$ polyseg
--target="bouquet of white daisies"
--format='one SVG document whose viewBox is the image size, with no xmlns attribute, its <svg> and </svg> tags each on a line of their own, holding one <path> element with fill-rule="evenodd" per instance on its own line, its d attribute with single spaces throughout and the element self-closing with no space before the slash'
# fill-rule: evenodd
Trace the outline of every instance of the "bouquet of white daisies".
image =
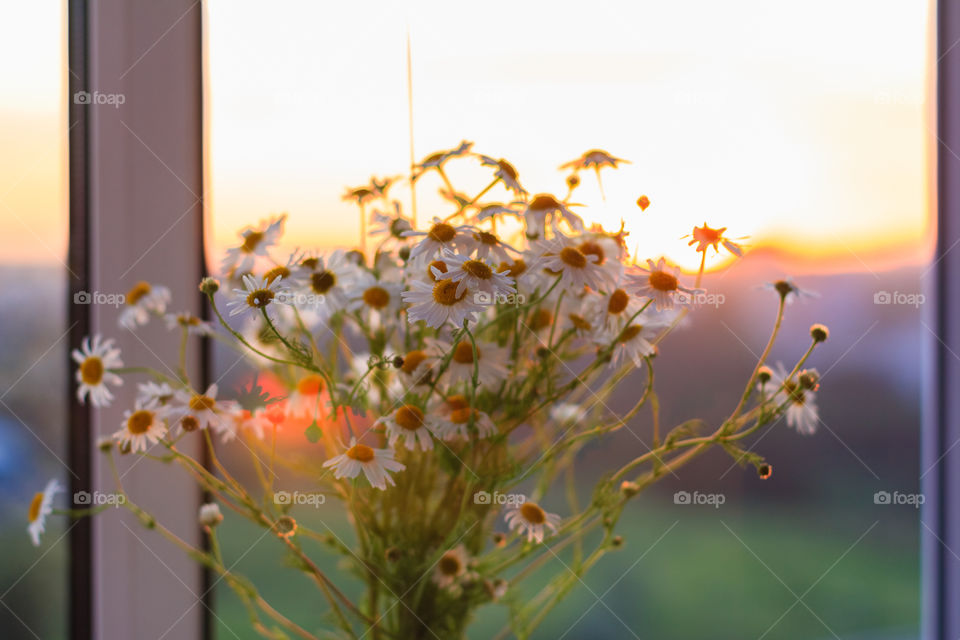
<svg viewBox="0 0 960 640">
<path fill-rule="evenodd" d="M 373 251 L 294 252 L 284 258 L 276 256 L 284 215 L 241 230 L 239 244 L 227 251 L 220 276 L 199 283 L 212 311 L 209 322 L 184 313 L 169 313 L 170 291 L 143 281 L 132 289 L 118 323 L 133 330 L 159 315 L 183 338 L 176 375 L 124 364 L 112 341 L 95 335 L 74 353 L 78 396 L 98 407 L 110 404 L 120 380 L 134 378 L 137 390 L 119 430 L 101 444 L 107 456 L 138 455 L 183 467 L 213 499 L 198 514 L 209 545 L 196 549 L 173 534 L 119 487 L 125 507 L 223 578 L 245 603 L 255 628 L 266 637 L 461 638 L 477 608 L 495 603 L 509 607 L 509 626 L 500 634 L 526 637 L 601 556 L 621 545 L 616 525 L 629 498 L 716 444 L 765 479 L 771 465 L 744 445 L 746 437 L 783 419 L 805 435 L 816 430 L 818 373 L 804 367 L 815 346 L 828 338 L 826 326 L 813 325 L 810 346 L 790 369 L 766 367 L 788 301 L 802 293 L 790 280 L 771 284 L 777 306 L 769 341 L 726 420 L 709 428 L 696 418 L 662 430 L 653 378 L 658 345 L 695 307 L 703 288 L 706 253 L 723 249 L 740 258 L 744 249 L 720 228 L 694 227 L 689 245 L 702 254 L 701 269 L 686 281 L 667 261 L 628 255 L 624 231 L 587 227 L 570 202 L 584 171 L 616 168 L 622 160 L 597 149 L 562 167 L 569 170 L 565 197 L 526 193 L 511 162 L 474 153 L 466 142 L 454 149 L 433 154 L 413 169 L 412 183 L 433 172 L 441 179 L 448 210 L 419 230 L 389 193 L 395 179 L 376 180 L 345 195 L 359 206 L 364 231 L 361 246 L 376 243 Z M 305 629 L 231 568 L 217 541 L 224 509 L 270 530 L 314 582 L 329 609 L 329 629 Z M 195 335 L 220 340 L 246 354 L 257 371 L 251 387 L 230 393 L 197 386 L 187 376 L 185 358 Z M 599 480 L 588 503 L 579 505 L 572 474 L 583 447 L 623 429 L 641 431 L 635 457 Z M 298 513 L 303 502 L 278 489 L 282 477 L 299 478 L 300 486 L 341 506 L 356 531 L 353 541 L 310 527 Z M 490 184 L 471 198 L 454 189 L 445 169 L 448 162 L 476 162 L 492 171 Z M 340 579 L 321 571 L 311 554 L 337 554 L 365 586 L 361 597 L 348 597 Z M 37 543 L 58 487 L 54 481 L 30 505 L 30 534 Z M 566 549 L 570 552 L 562 570 L 537 592 L 525 591 L 525 579 Z M 227 469 L 222 449 L 240 444 L 252 449 L 253 474 Z M 209 468 L 179 450 L 182 440 L 201 437 L 213 463 Z M 633 407 L 616 414 L 606 400 L 629 380 Z M 567 502 L 552 491 L 566 483 Z M 501 203 L 485 200 L 489 193 L 502 193 Z M 642 195 L 635 204 L 645 210 L 651 202 Z"/>
</svg>

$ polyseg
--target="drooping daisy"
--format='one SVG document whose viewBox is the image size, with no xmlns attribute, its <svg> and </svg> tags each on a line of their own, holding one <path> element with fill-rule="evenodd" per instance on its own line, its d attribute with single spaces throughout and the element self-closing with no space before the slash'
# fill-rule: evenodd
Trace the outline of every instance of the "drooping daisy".
<svg viewBox="0 0 960 640">
<path fill-rule="evenodd" d="M 469 153 L 473 143 L 463 140 L 458 147 L 448 150 L 436 152 L 430 155 L 419 164 L 415 165 L 415 169 L 418 170 L 414 177 L 414 180 L 418 179 L 425 171 L 431 168 L 442 169 L 443 165 L 450 159 L 456 157 L 461 157 Z"/>
<path fill-rule="evenodd" d="M 687 288 L 681 285 L 679 279 L 679 267 L 673 267 L 672 272 L 667 266 L 665 260 L 662 256 L 656 264 L 648 258 L 647 262 L 649 269 L 638 268 L 642 273 L 627 273 L 625 288 L 636 295 L 651 297 L 657 310 L 672 309 L 674 305 L 674 297 L 678 291 L 693 296 L 703 292 L 699 290 Z"/>
<path fill-rule="evenodd" d="M 137 402 L 133 411 L 125 411 L 121 429 L 112 434 L 122 449 L 128 449 L 132 452 L 146 451 L 149 446 L 157 443 L 167 432 L 167 428 L 161 418 L 159 408 L 154 405 L 144 405 Z"/>
<path fill-rule="evenodd" d="M 444 251 L 439 260 L 447 265 L 445 269 L 431 268 L 435 280 L 448 279 L 457 283 L 456 295 L 460 295 L 469 288 L 471 291 L 488 293 L 492 299 L 500 299 L 516 293 L 513 279 L 505 273 L 496 271 L 495 268 L 481 259 L 475 259 L 448 251 Z"/>
<path fill-rule="evenodd" d="M 436 428 L 437 435 L 443 440 L 451 440 L 459 438 L 470 439 L 470 421 L 481 439 L 497 434 L 497 429 L 490 416 L 471 407 L 465 395 L 450 395 L 441 401 L 431 409 L 439 416 Z"/>
<path fill-rule="evenodd" d="M 399 361 L 399 371 L 409 377 L 415 384 L 429 379 L 432 369 L 438 362 L 438 355 L 434 353 L 429 349 L 415 349 L 404 354 Z"/>
<path fill-rule="evenodd" d="M 312 256 L 302 259 L 298 271 L 301 281 L 298 290 L 311 297 L 314 303 L 306 306 L 317 310 L 325 320 L 347 306 L 359 273 L 357 266 L 350 262 L 343 250 L 336 250 L 326 256 Z"/>
<path fill-rule="evenodd" d="M 308 374 L 300 379 L 287 399 L 285 406 L 286 415 L 290 417 L 304 417 L 316 419 L 321 409 L 321 394 L 324 388 L 324 382 L 323 377 L 317 374 Z"/>
<path fill-rule="evenodd" d="M 467 568 L 469 560 L 466 550 L 462 544 L 454 548 L 445 552 L 438 561 L 434 570 L 432 578 L 433 582 L 441 588 L 449 588 L 455 585 L 467 572 Z"/>
<path fill-rule="evenodd" d="M 402 236 L 406 238 L 423 237 L 410 251 L 410 261 L 415 261 L 420 264 L 433 259 L 442 249 L 454 250 L 459 249 L 468 254 L 472 249 L 475 241 L 472 236 L 472 229 L 467 225 L 454 226 L 435 217 L 429 231 L 420 231 L 412 230 L 403 232 Z"/>
<path fill-rule="evenodd" d="M 387 239 L 392 239 L 399 241 L 404 239 L 403 233 L 412 230 L 412 226 L 410 220 L 403 216 L 400 211 L 400 203 L 395 201 L 394 203 L 394 215 L 391 216 L 376 210 L 371 214 L 371 224 L 369 235 L 374 236 L 383 235 Z"/>
<path fill-rule="evenodd" d="M 819 383 L 819 375 L 815 369 L 802 371 L 787 380 L 788 373 L 780 362 L 775 370 L 768 370 L 771 375 L 769 381 L 761 385 L 761 389 L 766 392 L 775 391 L 773 398 L 774 405 L 780 406 L 786 403 L 785 417 L 788 427 L 795 428 L 800 435 L 811 435 L 816 432 L 819 420 L 818 408 L 816 402 L 815 393 Z"/>
<path fill-rule="evenodd" d="M 476 215 L 476 221 L 481 222 L 488 219 L 495 219 L 499 216 L 509 215 L 515 217 L 520 217 L 519 211 L 513 207 L 499 203 L 491 203 L 480 208 Z"/>
<path fill-rule="evenodd" d="M 526 233 L 529 238 L 539 238 L 544 236 L 548 221 L 555 225 L 564 220 L 575 232 L 582 232 L 584 228 L 583 220 L 565 205 L 549 194 L 538 194 L 530 201 L 522 215 L 526 222 Z"/>
<path fill-rule="evenodd" d="M 174 390 L 165 382 L 158 383 L 150 381 L 145 383 L 141 383 L 137 385 L 137 392 L 136 401 L 143 405 L 162 406 L 167 404 L 176 397 Z"/>
<path fill-rule="evenodd" d="M 518 251 L 501 240 L 493 233 L 480 230 L 474 231 L 474 237 L 476 241 L 476 258 L 479 260 L 501 263 L 511 261 L 512 257 L 507 253 L 507 249 L 517 254 Z"/>
<path fill-rule="evenodd" d="M 474 296 L 475 292 L 468 289 L 457 295 L 458 283 L 448 279 L 442 279 L 435 282 L 411 281 L 409 290 L 401 294 L 402 300 L 412 306 L 407 309 L 408 322 L 424 320 L 428 326 L 438 329 L 448 322 L 460 328 L 464 321 L 476 322 L 476 316 L 485 309 L 484 305 L 477 302 Z"/>
<path fill-rule="evenodd" d="M 507 362 L 509 358 L 509 349 L 500 347 L 493 343 L 477 342 L 476 360 L 474 356 L 473 342 L 465 338 L 452 347 L 452 356 L 446 372 L 450 386 L 462 381 L 468 382 L 472 381 L 474 370 L 474 365 L 476 361 L 478 372 L 478 379 L 481 385 L 492 387 L 499 385 L 508 375 Z"/>
<path fill-rule="evenodd" d="M 699 243 L 695 250 L 698 252 L 705 252 L 711 245 L 718 254 L 720 243 L 732 254 L 738 257 L 743 257 L 743 247 L 724 236 L 727 227 L 716 229 L 710 228 L 705 221 L 702 227 L 694 227 L 692 234 L 692 239 L 688 242 L 688 246 Z"/>
<path fill-rule="evenodd" d="M 63 490 L 56 479 L 51 479 L 47 484 L 42 492 L 36 493 L 33 498 L 29 507 L 28 514 L 28 525 L 27 530 L 34 546 L 39 546 L 40 542 L 40 535 L 45 532 L 46 517 L 51 514 L 53 510 L 52 503 L 54 496 Z"/>
<path fill-rule="evenodd" d="M 164 318 L 168 330 L 172 330 L 177 328 L 186 329 L 189 334 L 193 335 L 208 336 L 213 334 L 213 328 L 210 323 L 199 318 L 189 312 L 167 313 Z"/>
<path fill-rule="evenodd" d="M 280 277 L 268 282 L 265 278 L 258 280 L 251 275 L 244 275 L 242 279 L 245 289 L 233 289 L 238 296 L 233 300 L 227 302 L 227 306 L 230 310 L 230 316 L 251 312 L 257 314 L 266 309 L 273 303 L 288 304 L 292 301 L 287 297 L 287 290 Z"/>
<path fill-rule="evenodd" d="M 643 366 L 645 357 L 652 355 L 657 349 L 651 341 L 655 338 L 658 332 L 656 328 L 642 323 L 642 316 L 635 321 L 622 329 L 619 333 L 615 334 L 615 344 L 611 355 L 610 368 L 617 368 L 625 358 L 629 358 L 638 367 Z M 602 341 L 609 343 L 609 339 Z"/>
<path fill-rule="evenodd" d="M 425 414 L 420 408 L 414 405 L 402 405 L 389 415 L 381 417 L 376 421 L 374 425 L 384 425 L 388 438 L 388 443 L 391 448 L 395 447 L 397 440 L 403 437 L 406 448 L 413 451 L 419 443 L 421 450 L 426 451 L 433 448 L 434 419 L 430 416 Z"/>
<path fill-rule="evenodd" d="M 595 253 L 583 253 L 576 238 L 559 235 L 553 239 L 538 242 L 531 250 L 540 254 L 535 265 L 541 273 L 545 270 L 547 279 L 552 283 L 558 275 L 562 277 L 560 287 L 578 293 L 587 285 L 595 290 L 601 290 L 611 282 L 611 274 L 599 265 L 599 258 Z"/>
<path fill-rule="evenodd" d="M 248 226 L 240 232 L 243 242 L 240 246 L 228 249 L 222 263 L 222 269 L 224 273 L 248 273 L 253 269 L 257 255 L 265 258 L 268 254 L 268 249 L 277 242 L 283 231 L 286 214 L 261 222 L 258 227 Z"/>
<path fill-rule="evenodd" d="M 389 473 L 405 470 L 406 466 L 394 459 L 395 452 L 391 449 L 378 449 L 357 443 L 355 438 L 351 438 L 350 445 L 345 452 L 325 462 L 322 467 L 328 467 L 333 469 L 336 478 L 356 478 L 362 471 L 372 487 L 385 490 L 387 484 L 396 485 Z"/>
<path fill-rule="evenodd" d="M 536 541 L 538 544 L 543 542 L 546 527 L 556 532 L 560 519 L 558 515 L 549 513 L 544 510 L 536 503 L 524 500 L 520 505 L 506 511 L 505 518 L 510 530 L 517 530 L 520 535 L 526 532 L 528 542 Z"/>
<path fill-rule="evenodd" d="M 152 285 L 144 281 L 139 281 L 128 291 L 124 299 L 125 307 L 117 320 L 120 327 L 132 330 L 139 326 L 147 324 L 151 313 L 161 315 L 165 312 L 167 304 L 169 304 L 171 297 L 170 290 L 166 287 L 158 285 Z"/>
<path fill-rule="evenodd" d="M 580 170 L 591 168 L 598 169 L 604 167 L 618 168 L 618 163 L 629 163 L 629 161 L 615 157 L 605 151 L 593 149 L 583 154 L 580 158 L 566 163 L 560 166 L 561 170 L 565 169 Z"/>
<path fill-rule="evenodd" d="M 791 278 L 785 278 L 776 282 L 764 284 L 763 288 L 772 290 L 778 293 L 784 300 L 787 304 L 791 304 L 796 300 L 802 300 L 809 297 L 819 297 L 819 293 L 799 288 Z"/>
<path fill-rule="evenodd" d="M 500 180 L 506 188 L 513 192 L 518 198 L 526 195 L 527 191 L 523 189 L 518 180 L 518 173 L 512 164 L 502 158 L 498 160 L 488 156 L 480 155 L 481 162 L 484 166 L 495 167 L 494 176 Z"/>
<path fill-rule="evenodd" d="M 120 386 L 123 380 L 117 375 L 109 371 L 123 366 L 120 356 L 120 350 L 114 347 L 112 339 L 102 340 L 98 333 L 92 339 L 88 336 L 83 341 L 80 349 L 75 349 L 72 353 L 72 357 L 79 365 L 76 375 L 78 386 L 77 395 L 79 402 L 84 403 L 88 393 L 92 405 L 96 407 L 106 407 L 113 400 L 113 396 L 107 387 L 107 383 Z"/>
</svg>

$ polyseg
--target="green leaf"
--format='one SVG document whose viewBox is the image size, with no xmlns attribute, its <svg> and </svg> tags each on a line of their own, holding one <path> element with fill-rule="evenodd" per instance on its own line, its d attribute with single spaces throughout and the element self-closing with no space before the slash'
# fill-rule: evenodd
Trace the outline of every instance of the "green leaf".
<svg viewBox="0 0 960 640">
<path fill-rule="evenodd" d="M 323 433 L 315 419 L 305 430 L 304 434 L 308 441 L 315 444 L 322 437 Z"/>
</svg>

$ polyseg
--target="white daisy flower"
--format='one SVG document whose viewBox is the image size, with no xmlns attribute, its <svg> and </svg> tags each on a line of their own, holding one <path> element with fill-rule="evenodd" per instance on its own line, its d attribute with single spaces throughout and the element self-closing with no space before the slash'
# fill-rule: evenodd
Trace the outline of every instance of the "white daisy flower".
<svg viewBox="0 0 960 640">
<path fill-rule="evenodd" d="M 444 249 L 454 250 L 459 249 L 468 255 L 472 250 L 475 242 L 473 238 L 471 228 L 466 225 L 454 226 L 435 217 L 431 227 L 428 231 L 420 231 L 410 230 L 402 233 L 403 238 L 415 238 L 420 237 L 424 238 L 411 248 L 409 260 L 421 264 L 432 259 Z"/>
<path fill-rule="evenodd" d="M 109 371 L 123 366 L 120 356 L 120 349 L 114 348 L 112 339 L 102 340 L 98 333 L 92 340 L 89 336 L 83 339 L 80 349 L 75 349 L 72 353 L 72 357 L 79 365 L 76 375 L 78 385 L 77 396 L 80 402 L 84 403 L 88 393 L 92 405 L 96 407 L 106 407 L 113 400 L 113 396 L 107 387 L 107 383 L 120 386 L 123 380 L 117 375 Z"/>
<path fill-rule="evenodd" d="M 603 150 L 590 150 L 577 159 L 566 163 L 560 166 L 560 169 L 571 169 L 575 171 L 591 168 L 598 170 L 603 167 L 607 167 L 618 168 L 618 163 L 625 163 L 629 164 L 629 161 L 615 157 Z"/>
<path fill-rule="evenodd" d="M 649 269 L 639 268 L 644 273 L 627 273 L 625 288 L 637 295 L 653 298 L 656 310 L 672 309 L 674 305 L 674 297 L 678 291 L 693 296 L 700 294 L 701 290 L 686 288 L 679 283 L 679 267 L 673 267 L 672 271 L 667 267 L 665 259 L 661 257 L 656 264 L 648 258 L 647 262 Z"/>
<path fill-rule="evenodd" d="M 476 258 L 479 260 L 489 261 L 495 263 L 501 263 L 513 261 L 511 255 L 507 253 L 507 248 L 515 253 L 520 253 L 511 246 L 503 242 L 493 233 L 480 230 L 474 230 L 474 237 L 476 244 Z"/>
<path fill-rule="evenodd" d="M 418 444 L 422 451 L 433 449 L 433 432 L 435 428 L 434 419 L 429 416 L 425 416 L 423 411 L 415 405 L 404 405 L 397 408 L 391 415 L 380 417 L 374 425 L 384 425 L 388 438 L 388 444 L 391 448 L 395 447 L 397 440 L 403 437 L 406 448 L 413 451 Z"/>
<path fill-rule="evenodd" d="M 787 403 L 785 416 L 788 427 L 795 428 L 800 435 L 813 435 L 818 428 L 819 418 L 815 392 L 818 387 L 819 375 L 815 369 L 801 371 L 795 376 L 787 380 L 788 373 L 780 362 L 775 370 L 769 370 L 770 380 L 761 386 L 761 390 L 767 392 L 771 389 L 776 389 L 773 399 L 774 405 L 779 406 Z"/>
<path fill-rule="evenodd" d="M 477 341 L 477 357 L 475 361 L 474 355 L 473 343 L 468 338 L 458 342 L 452 349 L 452 356 L 446 372 L 450 386 L 462 381 L 470 383 L 473 377 L 475 362 L 477 363 L 479 381 L 481 385 L 496 388 L 509 374 L 507 366 L 509 358 L 509 349 L 500 347 L 493 343 Z M 449 352 L 451 348 L 447 347 L 444 351 Z"/>
<path fill-rule="evenodd" d="M 394 215 L 390 215 L 374 210 L 371 215 L 369 235 L 374 236 L 384 235 L 386 239 L 393 239 L 399 241 L 404 239 L 403 232 L 412 231 L 411 221 L 401 214 L 399 202 L 394 201 Z"/>
<path fill-rule="evenodd" d="M 321 408 L 321 395 L 325 385 L 323 377 L 318 374 L 308 374 L 300 379 L 288 397 L 285 406 L 286 415 L 290 417 L 305 417 L 315 419 L 319 419 Z"/>
<path fill-rule="evenodd" d="M 186 431 L 211 428 L 219 434 L 230 430 L 236 413 L 240 410 L 239 405 L 232 401 L 217 401 L 218 388 L 217 384 L 211 384 L 204 393 L 196 393 L 186 390 L 180 390 L 176 392 L 175 397 L 180 406 L 170 408 L 169 416 L 171 420 L 178 419 L 182 429 Z"/>
<path fill-rule="evenodd" d="M 584 232 L 583 220 L 565 205 L 549 194 L 538 194 L 530 201 L 522 215 L 526 223 L 526 235 L 530 238 L 539 238 L 544 237 L 548 221 L 555 226 L 564 220 L 575 232 Z"/>
<path fill-rule="evenodd" d="M 377 278 L 369 272 L 361 272 L 354 283 L 351 292 L 351 296 L 348 306 L 348 310 L 360 313 L 370 327 L 379 327 L 385 317 L 393 316 L 401 308 L 401 297 L 402 285 L 397 282 L 390 282 Z"/>
<path fill-rule="evenodd" d="M 322 467 L 328 467 L 333 469 L 336 478 L 356 478 L 362 471 L 372 486 L 382 490 L 386 489 L 387 484 L 396 485 L 389 473 L 405 470 L 406 466 L 394 459 L 395 452 L 391 449 L 378 449 L 357 443 L 355 438 L 351 438 L 350 447 L 343 453 L 325 462 Z"/>
<path fill-rule="evenodd" d="M 593 253 L 584 253 L 575 238 L 558 235 L 551 240 L 544 240 L 537 243 L 533 251 L 540 254 L 533 266 L 540 272 L 547 271 L 541 275 L 552 283 L 558 275 L 562 277 L 560 286 L 577 294 L 586 286 L 596 290 L 602 290 L 611 283 L 610 273 L 599 265 L 599 257 Z"/>
<path fill-rule="evenodd" d="M 149 446 L 157 443 L 167 432 L 167 428 L 161 419 L 159 408 L 154 405 L 144 405 L 137 402 L 133 411 L 125 411 L 121 429 L 114 433 L 113 437 L 117 440 L 119 446 L 132 452 L 146 451 Z"/>
<path fill-rule="evenodd" d="M 590 323 L 601 331 L 610 334 L 615 334 L 621 331 L 629 320 L 642 308 L 643 303 L 639 297 L 631 295 L 623 289 L 618 287 L 607 293 L 591 293 L 584 303 L 584 316 L 590 318 Z"/>
<path fill-rule="evenodd" d="M 497 433 L 497 429 L 491 418 L 487 414 L 471 408 L 468 399 L 463 395 L 451 395 L 437 403 L 432 410 L 439 416 L 435 433 L 443 440 L 451 440 L 459 438 L 470 439 L 470 425 L 471 419 L 479 437 L 484 438 L 493 436 Z"/>
<path fill-rule="evenodd" d="M 51 514 L 53 510 L 52 504 L 54 496 L 63 490 L 56 479 L 51 479 L 47 484 L 42 492 L 36 493 L 31 502 L 28 512 L 28 525 L 27 530 L 34 546 L 40 546 L 40 535 L 44 533 L 47 516 Z"/>
<path fill-rule="evenodd" d="M 171 299 L 171 292 L 166 286 L 152 285 L 144 281 L 139 281 L 128 291 L 125 297 L 125 306 L 118 319 L 118 326 L 132 330 L 139 326 L 147 324 L 151 313 L 160 315 L 164 313 Z"/>
<path fill-rule="evenodd" d="M 438 329 L 448 322 L 460 328 L 464 321 L 475 322 L 477 314 L 486 308 L 475 300 L 474 292 L 468 289 L 457 295 L 458 283 L 448 279 L 433 282 L 411 281 L 410 290 L 402 292 L 401 296 L 403 301 L 411 305 L 407 310 L 408 321 L 412 323 L 423 319 L 428 326 Z"/>
<path fill-rule="evenodd" d="M 227 274 L 236 273 L 248 273 L 252 271 L 257 256 L 268 257 L 268 249 L 276 243 L 282 234 L 286 215 L 284 214 L 266 221 L 262 221 L 258 227 L 248 226 L 240 232 L 243 242 L 240 246 L 228 249 L 222 263 L 222 271 Z"/>
<path fill-rule="evenodd" d="M 517 197 L 521 197 L 527 194 L 527 190 L 523 189 L 518 180 L 518 173 L 511 163 L 503 159 L 498 160 L 488 156 L 480 155 L 481 163 L 485 166 L 495 167 L 494 176 L 500 180 L 506 188 L 514 192 Z"/>
<path fill-rule="evenodd" d="M 638 367 L 643 366 L 645 357 L 652 355 L 657 349 L 651 341 L 657 336 L 658 329 L 642 323 L 642 317 L 638 317 L 635 321 L 621 330 L 614 339 L 615 345 L 611 354 L 610 367 L 617 368 L 625 358 L 629 358 Z M 610 340 L 606 338 L 608 334 L 604 334 L 604 338 L 597 341 L 608 345 Z"/>
<path fill-rule="evenodd" d="M 428 380 L 432 370 L 439 362 L 439 355 L 429 348 L 425 349 L 416 349 L 408 352 L 401 357 L 402 362 L 399 367 L 399 371 L 416 383 L 423 381 Z"/>
<path fill-rule="evenodd" d="M 287 304 L 291 302 L 288 290 L 282 282 L 282 278 L 277 278 L 269 282 L 265 278 L 258 280 L 251 275 L 244 275 L 242 278 L 244 289 L 234 289 L 234 293 L 238 294 L 235 299 L 227 302 L 227 306 L 230 310 L 230 316 L 251 312 L 258 314 L 273 303 Z"/>
<path fill-rule="evenodd" d="M 506 511 L 505 518 L 511 531 L 516 530 L 521 535 L 526 531 L 528 542 L 536 541 L 538 544 L 543 542 L 546 527 L 556 532 L 560 519 L 558 515 L 545 512 L 537 503 L 524 500 L 519 506 Z"/>
<path fill-rule="evenodd" d="M 165 382 L 158 383 L 150 381 L 145 383 L 141 383 L 137 385 L 137 391 L 136 402 L 144 406 L 160 406 L 165 405 L 175 398 L 175 391 Z"/>
<path fill-rule="evenodd" d="M 190 335 L 209 336 L 213 334 L 213 328 L 210 323 L 199 318 L 189 312 L 167 313 L 164 318 L 167 329 L 171 330 L 179 328 L 185 328 Z"/>
<path fill-rule="evenodd" d="M 433 582 L 441 588 L 448 588 L 453 586 L 467 573 L 467 569 L 469 558 L 464 546 L 462 544 L 444 553 L 437 562 L 432 578 Z"/>
<path fill-rule="evenodd" d="M 622 276 L 624 269 L 622 261 L 626 256 L 626 252 L 614 236 L 603 233 L 593 233 L 580 236 L 577 248 L 586 255 L 595 255 L 597 259 L 596 264 L 607 271 L 611 284 L 617 282 Z"/>
<path fill-rule="evenodd" d="M 262 440 L 265 432 L 273 427 L 273 423 L 268 419 L 266 409 L 261 407 L 252 412 L 246 409 L 240 409 L 232 414 L 232 423 L 229 428 L 222 430 L 221 434 L 224 442 L 228 442 L 234 439 L 237 435 L 246 432 L 250 432 L 257 440 Z"/>
<path fill-rule="evenodd" d="M 315 303 L 307 306 L 318 311 L 324 319 L 327 319 L 348 305 L 351 293 L 360 273 L 356 265 L 351 262 L 343 250 L 336 250 L 326 256 L 311 256 L 303 259 L 297 271 L 302 282 L 298 290 L 314 299 Z"/>
<path fill-rule="evenodd" d="M 446 265 L 446 269 L 432 267 L 431 271 L 435 280 L 448 279 L 457 283 L 456 295 L 460 295 L 469 288 L 472 291 L 488 293 L 492 300 L 502 299 L 516 292 L 513 279 L 505 273 L 495 271 L 493 266 L 488 264 L 481 259 L 476 259 L 444 250 L 439 260 Z"/>
</svg>

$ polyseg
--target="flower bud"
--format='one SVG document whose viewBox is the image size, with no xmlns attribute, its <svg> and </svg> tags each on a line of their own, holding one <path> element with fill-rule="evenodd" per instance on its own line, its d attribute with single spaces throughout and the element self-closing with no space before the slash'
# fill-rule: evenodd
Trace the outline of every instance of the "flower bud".
<svg viewBox="0 0 960 640">
<path fill-rule="evenodd" d="M 800 387 L 805 390 L 816 391 L 819 386 L 819 373 L 814 369 L 810 369 L 801 371 L 798 377 Z"/>
<path fill-rule="evenodd" d="M 199 521 L 201 525 L 208 527 L 215 527 L 224 519 L 217 503 L 208 503 L 201 506 L 199 512 Z"/>
<path fill-rule="evenodd" d="M 763 366 L 758 369 L 757 376 L 758 381 L 762 384 L 767 383 L 771 378 L 773 374 L 772 370 L 768 366 Z"/>
<path fill-rule="evenodd" d="M 403 368 L 404 361 L 404 357 L 397 355 L 392 359 L 391 363 L 394 368 L 399 369 Z"/>
<path fill-rule="evenodd" d="M 636 203 L 639 208 L 644 212 L 650 205 L 650 199 L 645 195 L 641 195 L 638 199 Z"/>
<path fill-rule="evenodd" d="M 580 177 L 575 173 L 567 177 L 566 180 L 567 186 L 572 189 L 577 187 L 580 183 Z"/>
<path fill-rule="evenodd" d="M 622 536 L 618 535 L 611 539 L 611 547 L 615 548 L 619 548 L 623 546 L 624 540 Z"/>
<path fill-rule="evenodd" d="M 501 532 L 496 532 L 492 534 L 492 539 L 495 546 L 501 547 L 505 544 L 506 540 L 506 536 Z"/>
<path fill-rule="evenodd" d="M 829 330 L 825 325 L 817 323 L 810 328 L 810 334 L 813 340 L 818 343 L 827 341 L 829 334 Z"/>
<path fill-rule="evenodd" d="M 627 498 L 635 496 L 640 490 L 640 486 L 635 482 L 629 481 L 625 481 L 621 483 L 620 488 L 621 493 Z"/>
<path fill-rule="evenodd" d="M 758 474 L 761 479 L 765 480 L 770 478 L 772 474 L 772 466 L 766 463 L 758 465 L 757 470 Z"/>
<path fill-rule="evenodd" d="M 277 520 L 274 527 L 278 536 L 282 538 L 289 538 L 295 534 L 297 527 L 297 523 L 292 517 L 284 515 Z"/>
<path fill-rule="evenodd" d="M 399 560 L 402 554 L 398 548 L 394 547 L 390 547 L 385 550 L 384 554 L 385 558 L 389 562 L 395 562 Z"/>
<path fill-rule="evenodd" d="M 206 295 L 212 295 L 218 291 L 220 287 L 220 282 L 216 278 L 210 277 L 204 277 L 199 286 L 199 290 Z"/>
<path fill-rule="evenodd" d="M 109 437 L 100 437 L 97 441 L 97 447 L 101 452 L 105 453 L 109 453 L 113 446 L 113 440 Z"/>
</svg>

